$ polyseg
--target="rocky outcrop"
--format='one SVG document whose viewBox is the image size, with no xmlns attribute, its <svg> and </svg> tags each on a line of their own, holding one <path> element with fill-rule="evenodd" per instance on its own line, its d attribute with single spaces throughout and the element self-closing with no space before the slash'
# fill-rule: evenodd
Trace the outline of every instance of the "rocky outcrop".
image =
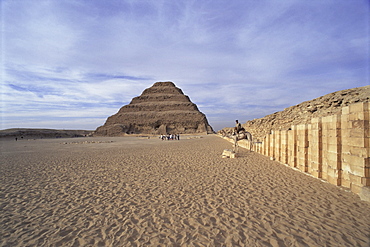
<svg viewBox="0 0 370 247">
<path fill-rule="evenodd" d="M 266 116 L 262 118 L 251 120 L 243 124 L 243 126 L 247 131 L 251 132 L 255 140 L 258 139 L 262 139 L 265 135 L 270 133 L 273 130 L 288 130 L 292 125 L 305 124 L 309 124 L 312 118 L 323 117 L 340 113 L 342 108 L 351 104 L 359 102 L 369 102 L 370 98 L 370 86 L 365 86 L 363 87 L 355 88 L 339 91 L 325 95 L 321 97 L 292 106 L 281 111 Z M 219 133 L 230 131 L 231 128 L 225 128 Z"/>
<path fill-rule="evenodd" d="M 145 89 L 141 95 L 132 99 L 129 105 L 123 106 L 116 114 L 109 117 L 103 126 L 98 127 L 94 134 L 98 136 L 120 136 L 128 134 L 167 134 L 213 133 L 213 128 L 209 125 L 205 115 L 199 111 L 197 106 L 191 102 L 188 96 L 184 95 L 181 89 L 177 88 L 173 82 L 156 82 L 152 87 Z"/>
</svg>

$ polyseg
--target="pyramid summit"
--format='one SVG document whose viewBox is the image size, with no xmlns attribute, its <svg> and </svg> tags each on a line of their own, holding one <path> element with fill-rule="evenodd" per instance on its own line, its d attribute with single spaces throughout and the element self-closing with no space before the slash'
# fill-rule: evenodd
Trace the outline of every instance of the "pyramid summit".
<svg viewBox="0 0 370 247">
<path fill-rule="evenodd" d="M 181 89 L 177 88 L 174 83 L 168 82 L 155 82 L 152 87 L 145 89 L 140 96 L 133 98 L 129 105 L 122 106 L 118 112 L 107 119 L 104 125 L 97 128 L 94 135 L 101 136 L 120 136 L 130 134 L 181 134 L 204 133 L 214 133 L 213 129 L 208 123 L 206 116 L 198 110 L 198 106 L 190 101 L 189 97 L 184 94 Z"/>
</svg>

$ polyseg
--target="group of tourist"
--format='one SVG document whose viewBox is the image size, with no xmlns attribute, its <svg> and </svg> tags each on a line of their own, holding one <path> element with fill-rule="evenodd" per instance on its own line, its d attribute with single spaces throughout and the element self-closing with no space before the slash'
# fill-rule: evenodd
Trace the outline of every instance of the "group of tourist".
<svg viewBox="0 0 370 247">
<path fill-rule="evenodd" d="M 178 134 L 169 134 L 165 135 L 161 135 L 160 138 L 160 139 L 165 140 L 180 140 L 180 135 Z"/>
</svg>

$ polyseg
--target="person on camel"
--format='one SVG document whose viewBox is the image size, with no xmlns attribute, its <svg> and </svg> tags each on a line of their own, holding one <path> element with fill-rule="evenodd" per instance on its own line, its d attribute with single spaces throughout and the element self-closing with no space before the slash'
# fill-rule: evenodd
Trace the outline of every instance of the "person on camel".
<svg viewBox="0 0 370 247">
<path fill-rule="evenodd" d="M 235 131 L 238 135 L 241 131 L 245 132 L 245 130 L 241 125 L 238 120 L 236 120 Z"/>
</svg>

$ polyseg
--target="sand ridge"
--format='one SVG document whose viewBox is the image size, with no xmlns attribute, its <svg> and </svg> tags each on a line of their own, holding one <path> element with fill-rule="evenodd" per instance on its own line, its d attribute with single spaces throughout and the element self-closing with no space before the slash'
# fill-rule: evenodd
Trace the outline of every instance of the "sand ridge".
<svg viewBox="0 0 370 247">
<path fill-rule="evenodd" d="M 117 138 L 80 138 L 75 140 L 84 144 L 69 143 L 70 139 L 58 139 L 22 141 L 1 141 L 0 208 L 0 246 L 6 246 L 370 246 L 370 204 L 362 201 L 354 194 L 295 171 L 256 153 L 241 149 L 241 157 L 234 159 L 221 159 L 222 150 L 232 147 L 230 143 L 214 135 L 199 138 L 176 141 L 162 141 L 156 138 L 144 139 L 127 137 Z"/>
</svg>

